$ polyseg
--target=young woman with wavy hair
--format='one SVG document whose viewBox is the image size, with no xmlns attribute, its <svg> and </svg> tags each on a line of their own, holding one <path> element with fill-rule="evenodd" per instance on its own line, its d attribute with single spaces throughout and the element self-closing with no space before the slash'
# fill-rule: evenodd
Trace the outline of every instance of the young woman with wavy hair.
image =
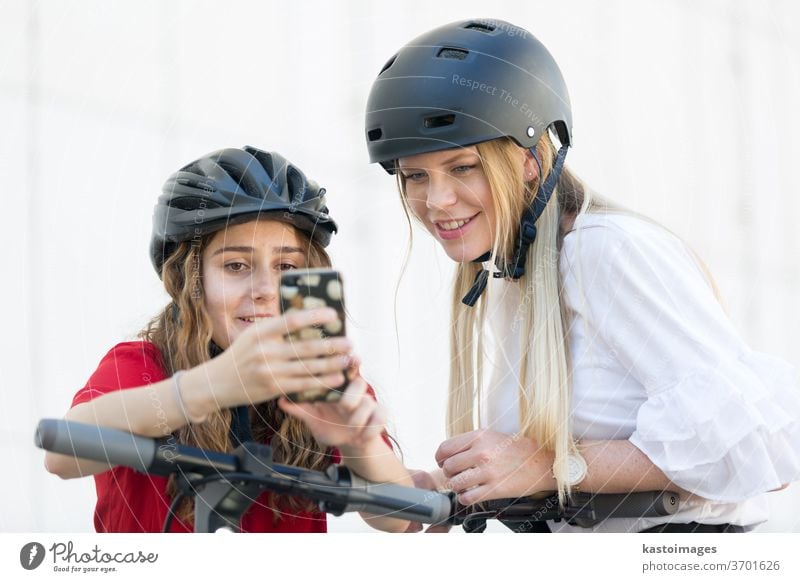
<svg viewBox="0 0 800 582">
<path fill-rule="evenodd" d="M 331 266 L 325 248 L 337 227 L 327 212 L 324 190 L 278 154 L 247 147 L 215 151 L 185 166 L 167 180 L 155 210 L 150 256 L 171 300 L 140 334 L 141 341 L 119 343 L 105 356 L 85 387 L 76 394 L 66 419 L 122 429 L 145 436 L 174 438 L 181 443 L 218 451 L 230 451 L 243 441 L 269 442 L 277 462 L 318 470 L 340 461 L 365 479 L 411 485 L 410 478 L 383 434 L 385 415 L 365 381 L 357 373 L 358 363 L 347 338 L 285 340 L 285 333 L 333 321 L 338 315 L 329 307 L 279 316 L 278 280 L 284 270 Z M 94 521 L 98 532 L 159 532 L 178 489 L 174 480 L 137 473 L 131 469 L 49 453 L 46 458 L 47 469 L 65 478 L 95 475 L 98 498 Z M 325 532 L 326 517 L 307 501 L 263 493 L 243 516 L 240 526 L 244 532 Z M 288 393 L 342 386 L 346 372 L 352 379 L 340 402 L 294 404 L 282 397 Z M 194 500 L 188 499 L 178 506 L 172 532 L 192 531 Z M 383 516 L 363 516 L 373 527 L 391 531 L 404 530 L 408 522 Z"/>
</svg>

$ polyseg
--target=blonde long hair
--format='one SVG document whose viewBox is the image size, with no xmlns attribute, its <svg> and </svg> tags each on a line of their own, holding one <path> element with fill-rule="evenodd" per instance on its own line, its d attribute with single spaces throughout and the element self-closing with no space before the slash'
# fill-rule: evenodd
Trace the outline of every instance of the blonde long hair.
<svg viewBox="0 0 800 582">
<path fill-rule="evenodd" d="M 568 354 L 568 317 L 562 301 L 558 258 L 565 232 L 561 225 L 562 215 L 575 216 L 581 212 L 611 207 L 607 202 L 592 197 L 570 170 L 564 166 L 556 188 L 543 214 L 537 222 L 537 238 L 528 251 L 525 274 L 519 281 L 523 297 L 530 300 L 528 308 L 520 310 L 522 353 L 518 386 L 521 434 L 536 441 L 555 456 L 553 471 L 558 483 L 559 498 L 563 503 L 569 493 L 567 485 L 567 454 L 577 449 L 571 433 L 570 413 L 571 397 Z M 472 431 L 479 425 L 483 374 L 483 329 L 486 312 L 486 293 L 473 308 L 462 304 L 462 297 L 469 291 L 482 265 L 468 262 L 457 264 L 452 297 L 450 378 L 447 417 L 448 436 Z M 520 157 L 520 147 L 507 138 L 480 143 L 476 146 L 491 190 L 496 218 L 492 259 L 512 256 L 519 228 L 519 219 L 524 208 L 532 204 L 540 179 L 545 180 L 553 167 L 556 151 L 548 136 L 544 136 L 536 146 L 541 165 L 541 175 L 526 183 Z M 398 172 L 398 184 L 408 216 L 403 176 Z"/>
<path fill-rule="evenodd" d="M 192 368 L 212 359 L 212 326 L 205 307 L 202 280 L 202 252 L 216 232 L 198 239 L 181 243 L 165 262 L 162 271 L 163 284 L 172 301 L 139 332 L 139 337 L 155 344 L 159 350 L 165 372 L 171 377 L 176 371 Z M 277 406 L 274 400 L 250 407 L 249 412 L 254 440 L 261 442 L 270 439 L 274 461 L 322 471 L 333 462 L 329 450 L 318 443 L 301 421 L 285 415 Z M 204 423 L 197 425 L 190 424 L 177 430 L 174 435 L 182 444 L 229 453 L 232 449 L 230 440 L 231 412 L 226 409 L 212 413 Z M 282 511 L 313 511 L 315 507 L 313 503 L 286 496 L 270 496 L 269 504 L 276 523 Z M 301 230 L 295 230 L 305 244 L 308 267 L 327 267 L 332 264 L 325 250 L 315 241 L 310 240 Z M 186 523 L 193 523 L 194 500 L 187 499 L 178 507 L 177 516 Z M 167 492 L 171 499 L 178 493 L 174 476 L 169 481 Z"/>
<path fill-rule="evenodd" d="M 585 213 L 598 212 L 635 216 L 670 231 L 653 220 L 607 200 L 585 186 L 565 165 L 552 196 L 537 224 L 537 236 L 527 253 L 525 274 L 519 281 L 523 301 L 514 321 L 521 321 L 521 357 L 518 390 L 520 434 L 535 441 L 554 454 L 553 472 L 558 485 L 559 500 L 563 504 L 571 492 L 567 484 L 567 458 L 569 453 L 578 451 L 571 430 L 571 386 L 569 348 L 570 315 L 563 299 L 559 262 L 567 221 Z M 447 421 L 448 436 L 472 431 L 480 424 L 484 350 L 483 329 L 486 315 L 487 292 L 474 307 L 465 306 L 461 300 L 471 288 L 482 265 L 467 262 L 457 264 L 451 302 L 451 350 Z M 541 180 L 546 180 L 553 166 L 557 150 L 547 134 L 536 145 L 542 171 L 534 180 L 526 182 L 518 145 L 507 137 L 477 144 L 477 150 L 492 194 L 496 223 L 491 262 L 498 256 L 512 257 L 523 209 L 532 204 Z M 707 280 L 710 288 L 721 305 L 725 306 L 718 288 L 707 266 L 687 243 L 688 249 Z M 398 172 L 397 180 L 407 218 L 413 214 L 408 206 L 402 173 Z"/>
</svg>

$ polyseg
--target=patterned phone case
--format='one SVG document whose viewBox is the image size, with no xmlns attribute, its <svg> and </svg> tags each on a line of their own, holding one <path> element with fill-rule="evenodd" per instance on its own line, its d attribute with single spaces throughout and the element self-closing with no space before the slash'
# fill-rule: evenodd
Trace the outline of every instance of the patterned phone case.
<svg viewBox="0 0 800 582">
<path fill-rule="evenodd" d="M 322 269 L 304 269 L 287 271 L 282 275 L 280 285 L 280 301 L 282 314 L 287 314 L 293 311 L 327 307 L 333 308 L 338 313 L 338 319 L 321 326 L 307 328 L 288 334 L 287 341 L 296 341 L 345 335 L 345 318 L 343 296 L 343 288 L 340 274 L 334 270 L 326 268 Z M 343 385 L 335 389 L 324 389 L 288 394 L 287 398 L 293 402 L 338 401 L 348 384 L 347 379 Z"/>
</svg>

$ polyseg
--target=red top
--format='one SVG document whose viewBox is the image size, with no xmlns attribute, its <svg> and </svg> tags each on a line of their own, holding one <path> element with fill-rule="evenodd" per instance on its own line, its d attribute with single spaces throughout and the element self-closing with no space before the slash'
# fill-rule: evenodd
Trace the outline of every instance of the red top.
<svg viewBox="0 0 800 582">
<path fill-rule="evenodd" d="M 97 501 L 94 518 L 96 532 L 138 533 L 161 532 L 171 501 L 166 492 L 168 478 L 141 473 L 130 468 L 118 466 L 110 470 L 94 476 L 97 493 Z M 167 376 L 161 364 L 160 353 L 154 344 L 144 341 L 119 343 L 107 353 L 85 386 L 74 397 L 72 406 L 89 401 L 101 395 L 121 389 L 138 387 L 164 380 Z M 320 512 L 282 513 L 277 523 L 273 523 L 273 513 L 268 504 L 268 492 L 262 493 L 243 516 L 240 524 L 242 532 L 323 533 L 327 531 L 325 513 Z M 190 533 L 192 529 L 176 518 L 172 522 L 170 532 Z"/>
</svg>

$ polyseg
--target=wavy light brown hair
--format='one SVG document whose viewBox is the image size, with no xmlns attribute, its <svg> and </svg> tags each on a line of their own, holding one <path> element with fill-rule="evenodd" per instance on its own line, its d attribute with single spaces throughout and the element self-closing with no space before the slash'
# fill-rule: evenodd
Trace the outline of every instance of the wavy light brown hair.
<svg viewBox="0 0 800 582">
<path fill-rule="evenodd" d="M 156 345 L 160 352 L 164 369 L 169 376 L 180 370 L 189 369 L 208 361 L 213 357 L 212 328 L 205 306 L 203 287 L 202 253 L 216 232 L 178 244 L 176 250 L 167 258 L 162 268 L 162 281 L 171 300 L 159 314 L 152 319 L 138 336 Z M 284 414 L 274 400 L 248 407 L 253 437 L 258 442 L 270 442 L 275 462 L 298 466 L 313 470 L 325 470 L 332 462 L 331 451 L 317 442 L 301 421 Z M 231 411 L 226 409 L 212 413 L 203 424 L 189 424 L 175 431 L 174 435 L 180 443 L 222 452 L 232 452 L 230 439 Z M 312 511 L 317 509 L 312 502 L 281 495 L 271 495 L 268 502 L 277 523 L 283 511 Z M 324 248 L 297 228 L 298 236 L 306 248 L 306 265 L 310 267 L 331 267 L 331 261 Z M 193 524 L 194 500 L 186 498 L 177 511 L 177 517 L 187 524 Z M 172 500 L 179 490 L 173 474 L 169 480 L 167 492 Z"/>
</svg>

